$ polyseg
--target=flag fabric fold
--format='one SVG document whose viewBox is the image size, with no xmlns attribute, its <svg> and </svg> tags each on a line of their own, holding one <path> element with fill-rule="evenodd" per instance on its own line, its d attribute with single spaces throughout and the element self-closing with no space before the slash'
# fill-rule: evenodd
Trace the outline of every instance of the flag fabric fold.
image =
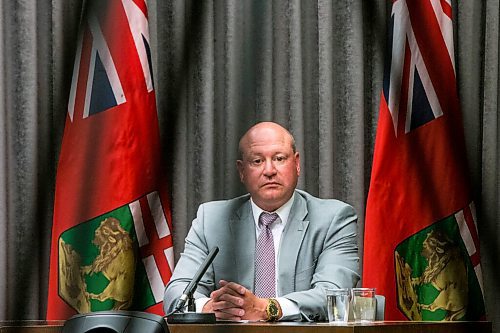
<svg viewBox="0 0 500 333">
<path fill-rule="evenodd" d="M 57 171 L 50 262 L 47 319 L 66 319 L 74 314 L 101 310 L 128 309 L 162 314 L 163 288 L 170 278 L 174 263 L 173 258 L 171 212 L 166 178 L 161 165 L 160 138 L 153 83 L 147 8 L 145 0 L 88 0 L 81 21 L 65 126 Z"/>
<path fill-rule="evenodd" d="M 419 1 L 397 0 L 393 2 L 388 31 L 387 52 L 371 178 L 366 211 L 363 265 L 363 286 L 376 287 L 378 293 L 386 296 L 386 320 L 477 320 L 485 317 L 476 215 L 468 177 L 462 121 L 457 90 L 454 59 L 452 9 L 450 0 L 427 0 Z"/>
</svg>

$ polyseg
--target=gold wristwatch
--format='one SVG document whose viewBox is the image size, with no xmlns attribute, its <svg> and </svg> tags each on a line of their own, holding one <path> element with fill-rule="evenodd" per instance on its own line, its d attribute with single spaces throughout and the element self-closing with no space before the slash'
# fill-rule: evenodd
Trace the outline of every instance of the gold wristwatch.
<svg viewBox="0 0 500 333">
<path fill-rule="evenodd" d="M 268 321 L 276 321 L 280 318 L 279 313 L 279 305 L 276 299 L 273 298 L 269 298 L 271 299 L 268 299 L 268 304 L 266 308 L 267 320 Z"/>
</svg>

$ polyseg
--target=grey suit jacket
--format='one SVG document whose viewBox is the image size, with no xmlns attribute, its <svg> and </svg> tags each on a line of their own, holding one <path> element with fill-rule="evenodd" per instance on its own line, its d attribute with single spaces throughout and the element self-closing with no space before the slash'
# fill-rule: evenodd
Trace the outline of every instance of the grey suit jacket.
<svg viewBox="0 0 500 333">
<path fill-rule="evenodd" d="M 359 262 L 357 242 L 357 217 L 352 207 L 338 200 L 317 198 L 303 191 L 295 190 L 295 197 L 288 220 L 282 235 L 278 260 L 278 296 L 289 299 L 298 305 L 303 320 L 323 320 L 327 319 L 326 288 L 351 287 L 355 286 L 359 279 Z M 209 297 L 210 293 L 219 287 L 218 282 L 222 279 L 238 283 L 253 291 L 254 287 L 254 258 L 256 239 L 255 223 L 248 194 L 231 200 L 210 202 L 200 205 L 196 217 L 186 238 L 185 248 L 176 266 L 172 277 L 166 288 L 164 299 L 165 313 L 171 311 L 184 289 L 212 248 L 218 246 L 220 250 L 213 263 L 201 280 L 194 297 Z"/>
</svg>

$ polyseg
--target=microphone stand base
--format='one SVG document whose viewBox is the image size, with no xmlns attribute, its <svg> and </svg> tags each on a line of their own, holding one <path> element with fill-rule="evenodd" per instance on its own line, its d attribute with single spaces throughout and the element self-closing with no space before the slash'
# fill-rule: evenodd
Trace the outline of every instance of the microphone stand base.
<svg viewBox="0 0 500 333">
<path fill-rule="evenodd" d="M 192 323 L 201 324 L 216 324 L 216 318 L 214 313 L 197 313 L 191 312 L 183 313 L 179 313 L 174 313 L 166 317 L 166 319 L 168 324 L 194 324 Z"/>
</svg>

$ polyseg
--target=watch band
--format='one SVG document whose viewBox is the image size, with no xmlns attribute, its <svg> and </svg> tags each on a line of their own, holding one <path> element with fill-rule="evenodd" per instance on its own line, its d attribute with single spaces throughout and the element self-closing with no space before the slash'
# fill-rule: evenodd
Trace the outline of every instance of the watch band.
<svg viewBox="0 0 500 333">
<path fill-rule="evenodd" d="M 269 298 L 271 299 L 268 299 L 268 304 L 266 308 L 267 321 L 275 321 L 279 320 L 279 305 L 277 300 L 273 298 Z"/>
</svg>

